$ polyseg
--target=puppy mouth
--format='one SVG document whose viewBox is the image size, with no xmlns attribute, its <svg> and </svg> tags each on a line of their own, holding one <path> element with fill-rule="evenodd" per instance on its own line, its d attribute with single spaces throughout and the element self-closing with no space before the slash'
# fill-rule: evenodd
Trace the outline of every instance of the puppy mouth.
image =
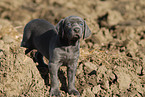
<svg viewBox="0 0 145 97">
<path fill-rule="evenodd" d="M 80 39 L 80 36 L 79 35 L 75 35 L 70 41 L 72 43 L 74 43 Z"/>
<path fill-rule="evenodd" d="M 78 35 L 75 35 L 72 39 L 72 40 L 76 40 L 80 39 L 80 35 L 76 34 Z"/>
</svg>

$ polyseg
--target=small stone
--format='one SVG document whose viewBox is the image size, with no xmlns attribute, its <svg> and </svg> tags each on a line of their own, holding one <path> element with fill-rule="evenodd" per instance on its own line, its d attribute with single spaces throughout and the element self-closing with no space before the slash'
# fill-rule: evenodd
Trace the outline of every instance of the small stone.
<svg viewBox="0 0 145 97">
<path fill-rule="evenodd" d="M 98 86 L 94 86 L 92 91 L 95 95 L 96 94 L 101 90 L 100 85 L 96 85 Z"/>
<path fill-rule="evenodd" d="M 128 70 L 125 68 L 118 68 L 118 71 L 114 74 L 116 74 L 118 78 L 117 81 L 118 81 L 120 90 L 123 91 L 129 88 L 130 86 L 131 80 L 131 76 L 126 72 L 124 72 Z"/>
<path fill-rule="evenodd" d="M 123 21 L 123 17 L 121 15 L 118 11 L 111 11 L 111 9 L 108 13 L 107 22 L 110 26 L 118 24 L 118 23 Z"/>
<path fill-rule="evenodd" d="M 145 39 L 141 40 L 140 40 L 139 44 L 143 47 L 145 47 Z"/>
<path fill-rule="evenodd" d="M 90 62 L 85 62 L 87 63 L 84 63 L 87 68 L 93 70 L 94 70 L 98 67 L 96 65 Z"/>
<path fill-rule="evenodd" d="M 135 55 L 138 50 L 138 46 L 135 41 L 131 40 L 127 42 L 129 43 L 126 45 L 126 46 L 129 51 L 129 52 L 132 56 L 136 56 Z"/>
<path fill-rule="evenodd" d="M 4 54 L 2 50 L 0 48 L 0 58 L 4 56 Z"/>
<path fill-rule="evenodd" d="M 142 74 L 142 68 L 144 67 L 140 66 L 137 66 L 136 69 L 137 74 L 140 75 Z"/>
<path fill-rule="evenodd" d="M 95 97 L 95 96 L 91 90 L 91 88 L 88 88 L 84 89 L 84 90 L 81 97 Z"/>
</svg>

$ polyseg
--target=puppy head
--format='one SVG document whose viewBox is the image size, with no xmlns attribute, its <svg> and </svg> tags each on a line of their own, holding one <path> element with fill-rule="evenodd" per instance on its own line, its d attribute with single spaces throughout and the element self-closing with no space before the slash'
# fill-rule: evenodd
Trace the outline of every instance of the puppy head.
<svg viewBox="0 0 145 97">
<path fill-rule="evenodd" d="M 66 17 L 66 18 L 61 20 L 57 25 L 56 28 L 61 38 L 65 38 L 66 39 L 70 42 L 74 42 L 78 41 L 82 36 L 84 38 L 82 39 L 89 37 L 91 33 L 91 32 L 85 21 L 81 18 L 77 16 L 68 16 L 70 17 Z"/>
</svg>

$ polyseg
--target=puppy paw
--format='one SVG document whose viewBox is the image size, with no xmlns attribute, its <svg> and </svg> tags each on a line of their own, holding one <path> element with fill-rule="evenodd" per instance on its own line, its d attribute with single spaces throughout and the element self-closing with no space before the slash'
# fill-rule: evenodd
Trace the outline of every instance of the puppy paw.
<svg viewBox="0 0 145 97">
<path fill-rule="evenodd" d="M 51 89 L 50 92 L 50 96 L 61 97 L 61 93 L 60 93 L 59 89 Z"/>
<path fill-rule="evenodd" d="M 79 91 L 75 89 L 72 89 L 68 91 L 69 95 L 79 96 L 77 97 L 81 96 L 80 95 Z"/>
</svg>

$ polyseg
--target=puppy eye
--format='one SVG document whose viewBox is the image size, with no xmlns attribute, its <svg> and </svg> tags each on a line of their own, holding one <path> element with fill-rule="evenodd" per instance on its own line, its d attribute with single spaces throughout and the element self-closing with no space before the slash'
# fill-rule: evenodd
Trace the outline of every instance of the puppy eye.
<svg viewBox="0 0 145 97">
<path fill-rule="evenodd" d="M 78 24 L 81 26 L 83 26 L 83 23 Z"/>
<path fill-rule="evenodd" d="M 71 23 L 67 23 L 67 26 L 71 26 Z"/>
</svg>

